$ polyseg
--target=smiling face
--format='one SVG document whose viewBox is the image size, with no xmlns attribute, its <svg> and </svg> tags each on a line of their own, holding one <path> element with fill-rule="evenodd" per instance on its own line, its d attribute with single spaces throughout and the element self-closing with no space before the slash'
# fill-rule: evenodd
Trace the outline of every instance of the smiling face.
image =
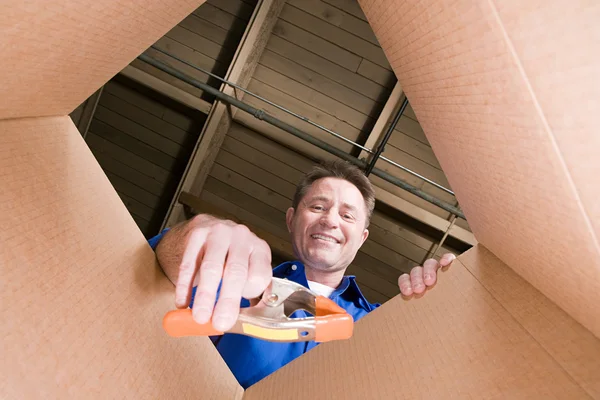
<svg viewBox="0 0 600 400">
<path fill-rule="evenodd" d="M 298 258 L 305 266 L 326 272 L 337 272 L 346 269 L 354 258 L 357 252 L 368 236 L 368 232 L 366 228 L 367 214 L 364 198 L 356 186 L 344 179 L 327 177 L 315 181 L 299 203 L 297 209 L 289 208 L 286 216 L 287 224 L 292 236 L 292 242 L 295 253 Z"/>
</svg>

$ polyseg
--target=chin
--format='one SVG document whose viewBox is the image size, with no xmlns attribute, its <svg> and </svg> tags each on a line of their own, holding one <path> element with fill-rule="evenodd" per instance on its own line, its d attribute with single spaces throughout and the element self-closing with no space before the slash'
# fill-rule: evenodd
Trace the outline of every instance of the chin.
<svg viewBox="0 0 600 400">
<path fill-rule="evenodd" d="M 315 266 L 314 267 L 324 271 L 328 270 L 333 269 L 337 262 L 337 260 L 332 260 L 325 257 L 309 257 L 308 259 L 311 265 Z"/>
<path fill-rule="evenodd" d="M 323 264 L 327 264 L 331 262 L 331 261 L 328 257 L 324 256 L 314 255 L 309 255 L 308 259 L 312 262 L 310 263 Z"/>
</svg>

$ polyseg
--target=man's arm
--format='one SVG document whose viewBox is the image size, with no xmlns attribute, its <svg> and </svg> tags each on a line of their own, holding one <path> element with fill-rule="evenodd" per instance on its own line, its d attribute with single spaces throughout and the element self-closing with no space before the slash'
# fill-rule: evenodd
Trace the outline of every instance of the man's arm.
<svg viewBox="0 0 600 400">
<path fill-rule="evenodd" d="M 168 230 L 162 237 L 158 243 L 155 250 L 156 256 L 161 267 L 166 275 L 173 284 L 176 285 L 179 274 L 179 270 L 181 263 L 182 256 L 184 252 L 186 244 L 186 237 L 189 233 L 194 223 L 192 219 L 180 223 Z"/>
</svg>

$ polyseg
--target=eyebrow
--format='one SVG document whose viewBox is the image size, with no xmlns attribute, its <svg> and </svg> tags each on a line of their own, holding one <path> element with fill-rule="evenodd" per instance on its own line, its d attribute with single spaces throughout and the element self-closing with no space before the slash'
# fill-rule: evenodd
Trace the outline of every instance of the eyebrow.
<svg viewBox="0 0 600 400">
<path fill-rule="evenodd" d="M 317 201 L 321 201 L 330 202 L 331 200 L 330 198 L 320 195 L 322 196 L 316 196 L 311 198 L 310 201 L 310 202 Z M 357 212 L 357 208 L 354 206 L 348 203 L 343 203 L 342 206 L 351 211 L 356 213 Z"/>
</svg>

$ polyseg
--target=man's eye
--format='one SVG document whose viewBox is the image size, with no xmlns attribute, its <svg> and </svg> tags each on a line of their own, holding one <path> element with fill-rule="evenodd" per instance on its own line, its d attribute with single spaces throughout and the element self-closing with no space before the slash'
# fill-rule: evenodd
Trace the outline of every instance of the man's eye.
<svg viewBox="0 0 600 400">
<path fill-rule="evenodd" d="M 353 220 L 355 218 L 350 214 L 344 214 L 343 218 L 344 216 L 344 218 L 349 220 Z"/>
<path fill-rule="evenodd" d="M 314 205 L 316 206 L 313 206 L 313 210 L 314 209 L 318 211 L 322 211 L 324 209 L 323 206 L 318 205 Z"/>
</svg>

